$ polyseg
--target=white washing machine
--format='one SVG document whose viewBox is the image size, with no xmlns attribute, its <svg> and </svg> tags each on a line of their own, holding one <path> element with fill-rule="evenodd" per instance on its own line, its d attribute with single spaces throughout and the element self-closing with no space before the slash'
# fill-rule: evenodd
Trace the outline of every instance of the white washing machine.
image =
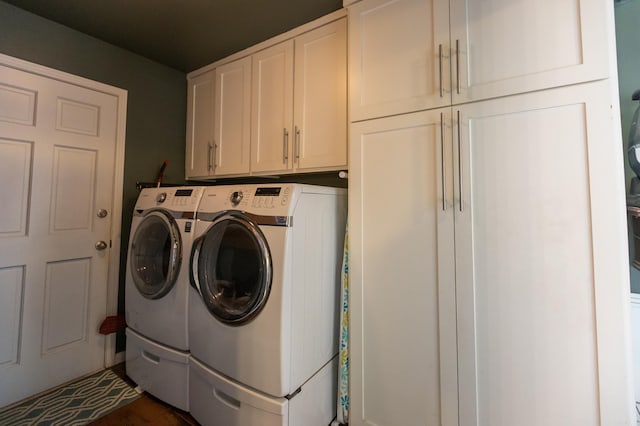
<svg viewBox="0 0 640 426">
<path fill-rule="evenodd" d="M 193 238 L 195 216 L 204 188 L 200 187 L 144 188 L 139 196 L 134 209 L 129 243 L 125 287 L 125 310 L 127 326 L 126 369 L 127 375 L 137 383 L 139 387 L 162 400 L 183 410 L 188 410 L 188 306 L 189 284 L 188 267 Z"/>
<path fill-rule="evenodd" d="M 204 425 L 247 426 L 272 424 L 283 425 L 301 425 L 328 424 L 335 415 L 340 277 L 347 204 L 346 190 L 299 184 L 263 184 L 207 187 L 198 211 L 191 263 L 191 293 L 189 299 L 189 335 L 192 359 L 190 369 L 190 403 L 192 416 Z"/>
</svg>

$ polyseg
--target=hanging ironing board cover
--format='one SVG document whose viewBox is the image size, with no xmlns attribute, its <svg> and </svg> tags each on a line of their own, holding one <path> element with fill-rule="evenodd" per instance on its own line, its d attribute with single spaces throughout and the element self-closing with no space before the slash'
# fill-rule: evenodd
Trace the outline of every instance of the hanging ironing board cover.
<svg viewBox="0 0 640 426">
<path fill-rule="evenodd" d="M 348 262 L 349 255 L 348 248 L 348 226 L 345 232 L 344 249 L 341 282 L 342 306 L 340 317 L 340 335 L 339 358 L 338 387 L 338 395 L 337 420 L 339 424 L 348 424 L 349 418 L 349 335 L 349 317 L 348 302 L 349 296 L 348 269 L 349 271 Z"/>
</svg>

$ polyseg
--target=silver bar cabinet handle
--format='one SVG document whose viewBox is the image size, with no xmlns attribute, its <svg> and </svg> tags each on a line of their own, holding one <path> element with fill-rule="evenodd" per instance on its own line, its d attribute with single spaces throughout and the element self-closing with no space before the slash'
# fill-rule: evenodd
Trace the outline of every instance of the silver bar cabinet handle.
<svg viewBox="0 0 640 426">
<path fill-rule="evenodd" d="M 460 43 L 459 39 L 456 39 L 456 88 L 457 94 L 460 94 Z"/>
<path fill-rule="evenodd" d="M 293 161 L 299 162 L 300 150 L 300 130 L 298 126 L 295 126 L 295 143 L 294 147 L 295 155 L 295 160 Z"/>
<path fill-rule="evenodd" d="M 217 165 L 216 162 L 218 145 L 217 144 L 214 139 L 213 150 L 213 157 L 212 161 L 213 167 L 214 173 Z"/>
<path fill-rule="evenodd" d="M 213 146 L 209 141 L 208 146 L 207 167 L 208 171 L 211 171 L 212 167 L 211 157 Z"/>
<path fill-rule="evenodd" d="M 439 59 L 439 79 L 440 93 L 440 97 L 444 97 L 443 82 L 443 74 L 442 53 L 442 44 L 439 44 L 439 51 L 438 55 Z"/>
<path fill-rule="evenodd" d="M 459 209 L 461 213 L 463 210 L 463 197 L 462 192 L 463 188 L 462 179 L 462 165 L 461 142 L 461 118 L 460 110 L 457 111 L 457 123 L 458 145 L 458 170 L 459 174 L 458 178 L 459 188 Z"/>
<path fill-rule="evenodd" d="M 287 165 L 288 161 L 288 135 L 289 135 L 288 131 L 285 127 L 283 130 L 283 164 Z"/>
<path fill-rule="evenodd" d="M 440 112 L 440 120 L 441 142 L 441 163 L 442 177 L 441 175 L 442 181 L 442 210 L 446 212 L 446 178 L 445 165 L 444 142 L 444 113 Z"/>
</svg>

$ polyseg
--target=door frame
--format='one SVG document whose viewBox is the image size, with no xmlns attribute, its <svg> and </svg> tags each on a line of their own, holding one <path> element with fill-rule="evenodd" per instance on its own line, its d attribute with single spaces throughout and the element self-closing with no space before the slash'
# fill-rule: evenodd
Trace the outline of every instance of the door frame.
<svg viewBox="0 0 640 426">
<path fill-rule="evenodd" d="M 119 283 L 119 266 L 121 246 L 121 239 L 124 175 L 125 140 L 126 132 L 127 98 L 127 90 L 112 86 L 82 77 L 30 62 L 0 53 L 0 64 L 9 67 L 22 71 L 111 95 L 117 97 L 118 113 L 116 129 L 115 154 L 115 162 L 113 188 L 113 203 L 111 207 L 112 214 L 110 236 L 111 243 L 107 282 L 107 293 L 106 308 L 107 316 L 117 315 Z M 105 335 L 105 347 L 104 362 L 106 368 L 124 360 L 124 352 L 116 357 L 116 347 L 115 334 Z"/>
</svg>

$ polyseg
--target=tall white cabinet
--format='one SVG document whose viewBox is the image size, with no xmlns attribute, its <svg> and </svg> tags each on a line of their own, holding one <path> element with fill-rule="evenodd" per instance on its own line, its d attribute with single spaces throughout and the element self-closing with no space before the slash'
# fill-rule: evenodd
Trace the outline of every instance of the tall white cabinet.
<svg viewBox="0 0 640 426">
<path fill-rule="evenodd" d="M 446 123 L 445 110 L 435 110 L 355 123 L 351 126 L 350 211 L 350 275 L 351 361 L 350 376 L 352 406 L 349 424 L 394 425 L 457 425 L 456 319 L 453 208 L 451 204 L 453 186 L 450 126 Z"/>
<path fill-rule="evenodd" d="M 350 5 L 350 189 L 351 425 L 403 426 L 410 425 L 510 426 L 623 425 L 632 423 L 627 317 L 628 279 L 624 180 L 615 81 L 611 76 L 613 5 L 596 0 L 570 2 L 382 0 L 366 0 Z M 449 13 L 450 28 L 443 30 L 435 14 Z M 399 19 L 421 20 L 423 28 L 404 24 Z"/>
</svg>

